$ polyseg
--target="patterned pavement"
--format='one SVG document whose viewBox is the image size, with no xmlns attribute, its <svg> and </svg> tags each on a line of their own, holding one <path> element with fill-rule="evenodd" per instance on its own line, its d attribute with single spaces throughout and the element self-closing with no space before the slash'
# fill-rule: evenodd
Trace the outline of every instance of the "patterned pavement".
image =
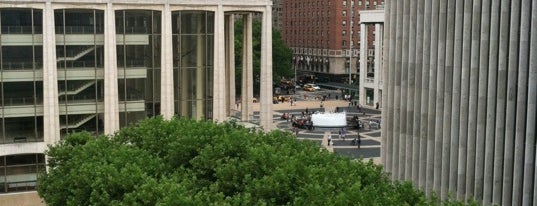
<svg viewBox="0 0 537 206">
<path fill-rule="evenodd" d="M 296 105 L 303 105 L 300 107 L 284 103 L 287 107 L 280 106 L 279 108 L 275 108 L 274 115 L 274 125 L 279 129 L 292 132 L 291 122 L 280 118 L 283 113 L 289 113 L 290 115 L 301 116 L 306 107 L 310 111 L 335 111 L 334 107 L 338 107 L 340 111 L 346 111 L 348 120 L 356 115 L 360 121 L 364 122 L 364 128 L 358 130 L 349 126 L 347 128 L 347 136 L 345 140 L 338 138 L 338 129 L 330 129 L 333 142 L 333 145 L 328 146 L 324 136 L 326 129 L 314 129 L 312 130 L 300 129 L 296 139 L 317 141 L 320 145 L 324 147 L 329 151 L 334 152 L 340 155 L 356 159 L 362 158 L 366 160 L 371 159 L 376 163 L 380 163 L 381 134 L 376 122 L 380 122 L 381 115 L 379 110 L 367 108 L 363 108 L 360 114 L 355 107 L 349 107 L 348 102 L 340 100 L 333 100 L 324 102 L 325 108 L 319 108 L 320 101 L 298 101 Z M 353 145 L 351 140 L 358 137 L 359 134 L 361 138 L 361 144 L 359 149 L 357 145 Z"/>
</svg>

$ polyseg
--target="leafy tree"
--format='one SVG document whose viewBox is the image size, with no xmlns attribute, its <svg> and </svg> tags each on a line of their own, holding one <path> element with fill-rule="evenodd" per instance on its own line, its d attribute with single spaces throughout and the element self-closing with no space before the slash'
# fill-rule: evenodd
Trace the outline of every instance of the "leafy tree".
<svg viewBox="0 0 537 206">
<path fill-rule="evenodd" d="M 180 119 L 164 120 L 159 116 L 123 129 L 112 136 L 102 136 L 95 138 L 88 133 L 74 134 L 48 148 L 49 172 L 39 176 L 38 192 L 48 205 L 417 205 L 436 204 L 427 200 L 422 193 L 414 189 L 410 183 L 391 182 L 381 167 L 370 162 L 355 161 L 320 150 L 316 143 L 296 140 L 291 133 L 279 131 L 267 133 L 245 128 L 233 122 L 218 123 Z"/>
<path fill-rule="evenodd" d="M 272 31 L 272 59 L 273 79 L 278 81 L 283 78 L 289 78 L 294 76 L 294 71 L 292 67 L 292 50 L 283 42 L 281 31 L 274 29 Z M 252 23 L 253 65 L 254 73 L 253 72 L 255 86 L 254 91 L 255 93 L 259 93 L 260 75 L 261 44 L 261 34 L 262 25 L 259 20 L 254 20 Z M 243 36 L 242 32 L 243 30 L 243 24 L 241 20 L 235 22 L 235 49 L 236 79 L 240 80 L 242 73 L 242 60 Z M 236 88 L 241 88 L 241 81 L 236 81 Z"/>
</svg>

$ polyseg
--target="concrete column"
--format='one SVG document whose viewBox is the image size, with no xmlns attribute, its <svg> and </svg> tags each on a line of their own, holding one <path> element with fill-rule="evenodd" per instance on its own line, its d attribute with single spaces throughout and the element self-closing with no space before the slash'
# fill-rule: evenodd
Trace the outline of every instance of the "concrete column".
<svg viewBox="0 0 537 206">
<path fill-rule="evenodd" d="M 446 32 L 445 68 L 444 73 L 444 100 L 442 134 L 442 153 L 441 192 L 441 199 L 446 199 L 449 191 L 450 163 L 451 141 L 451 126 L 452 110 L 453 79 L 454 51 L 454 46 L 455 42 L 454 37 L 454 32 Z M 446 31 L 455 31 L 456 9 L 456 0 L 450 0 L 447 2 L 446 27 Z"/>
<path fill-rule="evenodd" d="M 427 195 L 430 195 L 434 188 L 435 152 L 435 137 L 436 103 L 437 73 L 438 51 L 438 37 L 439 21 L 438 23 L 439 15 L 439 6 L 440 0 L 433 0 L 432 3 L 431 27 L 430 62 L 429 84 L 428 105 L 428 115 L 427 122 L 428 120 L 427 137 L 428 141 L 427 152 L 427 158 L 426 191 L 425 191 Z"/>
<path fill-rule="evenodd" d="M 226 116 L 230 116 L 232 110 L 239 110 L 236 106 L 236 98 L 235 75 L 235 56 L 234 37 L 235 39 L 234 30 L 234 21 L 235 19 L 233 14 L 229 14 L 231 15 L 226 15 L 226 21 L 225 19 L 226 29 L 226 42 L 225 40 L 226 48 L 226 91 L 230 91 L 227 96 L 226 112 Z"/>
<path fill-rule="evenodd" d="M 47 145 L 54 144 L 60 140 L 59 106 L 58 93 L 57 68 L 56 53 L 56 48 L 54 12 L 50 1 L 47 1 L 43 12 L 43 87 L 43 103 L 44 141 Z"/>
<path fill-rule="evenodd" d="M 272 95 L 273 97 L 272 88 L 272 6 L 267 4 L 263 13 L 262 32 L 261 42 L 262 40 L 261 51 L 261 87 L 260 91 L 261 95 L 260 102 L 260 124 L 267 132 L 273 128 L 273 124 Z"/>
<path fill-rule="evenodd" d="M 112 6 L 112 3 L 108 3 L 105 12 L 104 42 L 105 55 L 104 56 L 105 60 L 104 77 L 105 75 L 104 84 L 104 133 L 109 136 L 119 129 L 119 120 L 118 95 L 117 64 L 115 22 L 115 12 Z"/>
<path fill-rule="evenodd" d="M 395 71 L 395 54 L 396 49 L 395 45 L 396 35 L 396 28 L 397 24 L 396 20 L 397 12 L 397 1 L 390 1 L 389 6 L 389 19 L 387 19 L 387 23 L 389 26 L 387 34 L 389 41 L 388 45 L 389 49 L 387 54 L 388 56 L 388 60 L 389 76 L 386 76 L 387 80 L 385 84 L 388 84 L 388 93 L 387 106 L 382 110 L 387 111 L 386 120 L 383 120 L 384 124 L 382 128 L 386 129 L 386 154 L 386 166 L 385 171 L 389 172 L 393 172 L 394 158 L 394 130 L 393 126 L 394 114 L 394 103 Z"/>
<path fill-rule="evenodd" d="M 476 134 L 477 118 L 478 87 L 479 73 L 480 32 L 481 16 L 481 0 L 474 0 L 473 4 L 472 29 L 472 41 L 470 69 L 469 109 L 468 118 L 468 132 L 467 153 L 466 186 L 465 192 L 466 198 L 472 197 L 474 193 L 475 169 Z"/>
<path fill-rule="evenodd" d="M 482 0 L 481 21 L 481 28 L 480 47 L 478 88 L 477 111 L 476 143 L 475 162 L 475 187 L 472 195 L 477 201 L 481 202 L 483 195 L 484 166 L 485 140 L 485 134 L 487 115 L 487 88 L 489 56 L 490 37 L 490 28 L 491 24 L 490 13 L 490 7 L 491 3 L 490 0 Z"/>
<path fill-rule="evenodd" d="M 493 174 L 494 150 L 495 122 L 496 112 L 495 114 L 496 106 L 496 95 L 497 79 L 498 61 L 499 39 L 500 15 L 500 0 L 492 0 L 491 4 L 490 27 L 490 38 L 489 40 L 490 48 L 488 56 L 488 78 L 486 114 L 487 115 L 485 133 L 485 148 L 484 167 L 483 171 L 484 175 L 483 182 L 483 192 L 482 205 L 490 205 L 492 200 Z"/>
<path fill-rule="evenodd" d="M 382 58 L 383 32 L 383 28 L 382 24 L 378 23 L 376 24 L 375 25 L 375 42 L 374 49 L 375 47 L 374 68 L 374 86 L 374 95 L 373 102 L 375 106 L 376 104 L 377 103 L 381 104 L 381 100 L 380 93 L 382 86 L 381 88 L 380 82 L 382 78 Z"/>
<path fill-rule="evenodd" d="M 205 94 L 206 89 L 209 85 L 205 84 L 207 72 L 206 73 L 205 64 L 206 60 L 205 55 L 207 52 L 206 41 L 203 35 L 204 31 L 202 29 L 198 29 L 197 31 L 195 47 L 196 47 L 196 68 L 195 72 L 196 74 L 194 82 L 195 87 L 195 108 L 188 108 L 194 111 L 196 120 L 203 120 L 205 113 L 204 108 L 206 107 Z M 223 52 L 219 52 L 219 55 L 214 55 L 213 83 L 213 109 L 212 116 L 214 121 L 221 121 L 221 114 L 220 104 L 223 103 L 223 99 L 220 94 L 223 93 L 220 89 L 224 88 L 221 80 L 223 71 L 225 68 L 221 61 Z M 221 37 L 224 33 L 219 30 L 223 25 L 220 20 L 219 12 L 217 10 L 215 17 L 215 33 L 213 37 L 214 39 L 214 52 L 221 51 L 223 46 L 221 44 Z M 196 28 L 203 28 L 205 22 L 201 20 L 195 20 Z M 214 89 L 218 85 L 219 90 Z M 183 77 L 187 78 L 189 77 L 185 76 Z M 186 106 L 189 103 L 185 103 Z"/>
<path fill-rule="evenodd" d="M 241 118 L 242 121 L 250 121 L 252 117 L 253 113 L 251 106 L 253 98 L 253 64 L 252 60 L 253 56 L 252 47 L 252 14 L 244 14 L 243 17 L 243 50 L 242 73 L 241 112 L 242 117 Z"/>
<path fill-rule="evenodd" d="M 443 137 L 444 99 L 445 96 L 444 91 L 444 82 L 446 58 L 446 35 L 447 13 L 447 4 L 448 0 L 442 0 L 439 5 L 438 28 L 437 64 L 436 92 L 435 117 L 435 123 L 434 136 L 435 140 L 434 169 L 434 191 L 441 194 L 441 198 L 448 195 L 442 196 L 441 190 L 442 186 L 441 184 L 442 176 L 442 163 L 443 143 L 449 144 L 445 142 Z"/>
<path fill-rule="evenodd" d="M 225 73 L 226 65 L 226 61 L 225 36 L 224 21 L 225 17 L 222 5 L 219 4 L 215 13 L 214 38 L 214 67 L 213 104 L 213 119 L 216 121 L 224 121 L 226 118 L 225 112 L 226 110 L 226 97 L 229 91 L 226 91 L 225 83 L 226 71 Z"/>
<path fill-rule="evenodd" d="M 469 105 L 468 100 L 469 98 L 470 72 L 472 41 L 472 13 L 473 1 L 464 1 L 464 11 L 463 38 L 462 61 L 461 85 L 460 118 L 458 136 L 459 134 L 459 152 L 457 186 L 457 199 L 465 199 L 466 189 L 466 175 L 467 157 L 468 121 Z"/>
<path fill-rule="evenodd" d="M 531 7 L 531 0 L 522 0 L 521 5 L 519 35 L 520 33 L 519 48 L 518 63 L 518 73 L 516 103 L 516 112 L 515 145 L 514 153 L 513 184 L 513 197 L 512 201 L 513 205 L 522 205 L 522 198 L 523 194 L 522 190 L 524 181 L 531 181 L 531 179 L 524 180 L 524 155 L 526 132 L 526 124 L 527 100 L 529 63 L 530 45 Z M 528 127 L 534 127 L 537 125 L 533 124 Z M 527 145 L 529 146 L 535 146 L 534 145 Z"/>
<path fill-rule="evenodd" d="M 432 6 L 432 2 L 428 0 L 422 0 L 422 3 L 424 3 L 424 18 L 423 40 L 422 71 L 422 80 L 421 100 L 420 119 L 421 121 L 419 131 L 420 129 L 420 141 L 419 186 L 422 190 L 426 190 L 426 176 L 428 172 L 427 168 L 428 162 L 428 146 L 429 148 L 428 139 L 428 135 L 427 131 L 428 127 L 428 104 L 429 100 L 428 96 L 429 90 L 430 56 L 431 24 Z"/>
<path fill-rule="evenodd" d="M 399 179 L 400 164 L 400 142 L 405 142 L 400 140 L 401 136 L 400 129 L 401 95 L 401 83 L 402 52 L 403 22 L 403 16 L 404 0 L 397 0 L 396 26 L 395 55 L 395 65 L 394 63 L 395 70 L 395 74 L 394 102 L 394 116 L 393 125 L 394 129 L 393 136 L 393 156 L 392 179 Z"/>
<path fill-rule="evenodd" d="M 522 205 L 531 205 L 533 200 L 533 205 L 537 205 L 537 173 L 535 173 L 536 166 L 535 162 L 536 158 L 535 140 L 536 136 L 536 128 L 530 125 L 537 125 L 537 51 L 537 5 L 533 4 L 531 14 L 531 22 L 530 41 L 529 62 L 528 85 L 527 117 L 526 126 L 526 142 L 524 168 L 523 198 Z M 533 178 L 533 185 L 530 180 Z"/>
<path fill-rule="evenodd" d="M 492 200 L 492 204 L 501 204 L 502 198 L 503 171 L 505 140 L 505 119 L 506 115 L 505 111 L 507 102 L 507 73 L 509 49 L 510 8 L 510 0 L 501 0 L 500 11 L 501 12 L 500 19 L 499 47 L 498 58 L 497 86 L 496 107 L 495 133 L 494 154 L 494 163 Z"/>
<path fill-rule="evenodd" d="M 409 49 L 409 45 L 410 9 L 410 0 L 404 0 L 403 7 L 403 27 L 402 48 L 401 71 L 401 95 L 400 100 L 401 104 L 400 117 L 400 129 L 399 136 L 400 134 L 399 159 L 399 176 L 398 174 L 400 180 L 405 180 L 405 175 L 407 167 L 407 149 L 409 146 L 409 139 L 407 135 L 407 122 L 408 88 L 408 79 L 409 57 L 408 53 Z"/>
<path fill-rule="evenodd" d="M 451 140 L 450 153 L 450 160 L 449 167 L 450 165 L 449 184 L 449 191 L 456 195 L 457 183 L 457 175 L 459 164 L 458 165 L 459 145 L 459 129 L 461 105 L 461 81 L 462 65 L 463 43 L 463 18 L 465 14 L 464 5 L 464 0 L 456 0 L 455 27 L 455 38 L 453 66 L 452 107 L 451 127 L 450 136 Z"/>
<path fill-rule="evenodd" d="M 423 46 L 424 36 L 423 31 L 424 23 L 424 8 L 425 4 L 424 0 L 417 0 L 417 17 L 416 32 L 415 53 L 410 55 L 415 57 L 414 61 L 415 65 L 415 77 L 414 108 L 412 130 L 413 143 L 412 166 L 412 180 L 415 186 L 418 187 L 420 178 L 419 176 L 420 156 L 421 146 L 420 142 L 421 110 L 421 95 L 422 89 L 423 55 Z"/>
<path fill-rule="evenodd" d="M 367 55 L 368 45 L 368 41 L 367 36 L 368 38 L 368 32 L 367 25 L 362 23 L 361 25 L 360 23 L 360 43 L 361 41 L 360 48 L 360 62 L 359 87 L 359 104 L 364 105 L 366 105 L 366 94 L 365 83 L 367 75 L 367 61 L 368 53 Z"/>
<path fill-rule="evenodd" d="M 382 141 L 381 148 L 381 161 L 384 166 L 385 171 L 388 171 L 387 166 L 388 166 L 387 157 L 388 152 L 387 151 L 389 147 L 387 146 L 388 132 L 386 125 L 388 121 L 389 103 L 388 98 L 389 100 L 390 89 L 388 80 L 391 74 L 390 73 L 389 61 L 390 61 L 389 53 L 390 49 L 390 29 L 391 23 L 390 21 L 391 1 L 387 1 L 385 4 L 385 20 L 384 27 L 386 28 L 386 32 L 383 32 L 383 54 L 382 58 L 383 64 L 383 79 L 382 86 L 383 90 L 382 97 L 382 106 L 381 119 L 382 117 L 381 136 Z"/>
<path fill-rule="evenodd" d="M 509 25 L 510 25 L 508 64 L 507 83 L 507 99 L 505 125 L 505 137 L 503 181 L 502 194 L 502 205 L 509 205 L 513 203 L 513 188 L 514 184 L 513 180 L 514 174 L 513 168 L 514 156 L 515 136 L 516 108 L 517 104 L 516 99 L 518 68 L 519 49 L 520 19 L 520 6 L 521 0 L 511 0 L 511 16 Z"/>
<path fill-rule="evenodd" d="M 162 12 L 161 23 L 162 32 L 161 41 L 161 96 L 161 115 L 166 119 L 171 119 L 174 114 L 174 89 L 173 60 L 173 53 L 172 30 L 172 18 L 170 6 L 169 4 L 165 4 Z"/>
</svg>

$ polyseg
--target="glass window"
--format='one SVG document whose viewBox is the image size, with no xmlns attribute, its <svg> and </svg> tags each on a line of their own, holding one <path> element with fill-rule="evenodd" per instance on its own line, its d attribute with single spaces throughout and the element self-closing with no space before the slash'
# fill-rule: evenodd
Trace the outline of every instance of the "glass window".
<svg viewBox="0 0 537 206">
<path fill-rule="evenodd" d="M 16 155 L 4 156 L 0 157 L 0 193 L 15 192 L 26 191 L 31 190 L 35 190 L 37 186 L 37 177 L 39 173 L 45 170 L 44 154 L 23 154 L 21 155 Z"/>
<path fill-rule="evenodd" d="M 98 39 L 102 39 L 104 30 L 104 11 L 100 10 L 84 9 L 59 9 L 55 11 L 55 24 L 57 33 L 62 39 L 66 34 L 75 35 L 79 35 L 86 38 L 83 44 L 74 44 L 67 38 L 63 44 L 57 44 L 56 50 L 57 54 L 58 74 L 58 93 L 60 112 L 60 133 L 62 138 L 69 133 L 85 130 L 94 134 L 101 134 L 104 129 L 103 109 L 104 99 L 104 48 L 102 44 Z M 126 55 L 125 51 L 121 55 Z"/>
<path fill-rule="evenodd" d="M 213 33 L 214 29 L 214 15 L 212 12 L 198 11 L 178 11 L 172 13 L 173 48 L 174 70 L 174 84 L 175 110 L 177 115 L 197 119 L 207 119 L 212 118 L 212 108 L 208 105 L 212 103 L 212 74 L 214 39 Z"/>
</svg>

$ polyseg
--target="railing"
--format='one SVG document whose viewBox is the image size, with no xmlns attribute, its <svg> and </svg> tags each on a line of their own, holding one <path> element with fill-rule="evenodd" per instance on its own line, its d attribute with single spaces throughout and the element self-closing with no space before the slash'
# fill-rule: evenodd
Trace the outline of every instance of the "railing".
<svg viewBox="0 0 537 206">
<path fill-rule="evenodd" d="M 122 33 L 129 34 L 151 34 L 151 28 L 149 27 L 116 27 L 116 33 L 119 34 L 124 34 Z"/>
<path fill-rule="evenodd" d="M 142 94 L 132 94 L 128 93 L 128 94 L 125 95 L 127 96 L 120 96 L 118 100 L 121 101 L 129 101 L 144 100 L 144 95 Z"/>
<path fill-rule="evenodd" d="M 95 95 L 91 94 L 93 95 L 77 95 L 61 96 L 59 99 L 59 104 L 61 105 L 65 105 L 65 104 L 69 105 L 75 103 L 96 103 L 100 102 L 100 103 L 104 102 L 104 97 L 100 97 L 96 98 Z"/>
<path fill-rule="evenodd" d="M 37 177 L 39 173 L 45 170 L 45 166 L 43 163 L 24 165 L 6 166 L 6 176 L 0 176 L 0 192 L 12 192 L 21 191 L 34 190 L 37 185 Z M 7 191 L 3 190 L 7 188 Z"/>
<path fill-rule="evenodd" d="M 122 60 L 118 60 L 118 69 L 123 69 L 120 67 L 145 67 L 146 65 L 146 61 L 144 60 L 134 59 L 130 59 L 126 61 L 126 62 Z"/>
<path fill-rule="evenodd" d="M 33 104 L 39 105 L 43 103 L 43 101 L 42 97 L 23 97 L 13 98 L 5 97 L 3 102 L 3 106 L 14 106 L 31 105 L 35 105 Z"/>
<path fill-rule="evenodd" d="M 64 34 L 64 30 L 65 32 L 65 34 L 95 34 L 93 33 L 101 34 L 104 32 L 104 28 L 91 26 L 57 26 L 55 29 L 56 34 Z"/>
<path fill-rule="evenodd" d="M 42 27 L 40 26 L 2 26 L 1 29 L 2 34 L 32 34 L 32 27 L 33 29 L 33 33 L 37 34 L 41 34 L 42 32 Z"/>
<path fill-rule="evenodd" d="M 39 69 L 43 68 L 43 60 L 41 59 L 36 59 L 36 61 L 34 62 L 6 62 L 2 63 L 2 70 L 30 70 L 34 68 L 35 65 L 35 68 Z"/>
<path fill-rule="evenodd" d="M 1 137 L 0 140 L 0 144 L 7 144 L 18 143 L 37 142 L 42 142 L 44 141 L 43 134 L 38 134 L 38 137 L 36 138 L 34 133 L 22 134 L 10 134 L 6 132 L 6 137 L 2 139 Z M 37 129 L 38 131 L 42 131 L 42 129 Z"/>
<path fill-rule="evenodd" d="M 104 66 L 103 62 L 87 61 L 61 61 L 57 63 L 57 67 L 58 69 L 67 68 L 95 68 L 93 67 L 103 68 Z"/>
</svg>

